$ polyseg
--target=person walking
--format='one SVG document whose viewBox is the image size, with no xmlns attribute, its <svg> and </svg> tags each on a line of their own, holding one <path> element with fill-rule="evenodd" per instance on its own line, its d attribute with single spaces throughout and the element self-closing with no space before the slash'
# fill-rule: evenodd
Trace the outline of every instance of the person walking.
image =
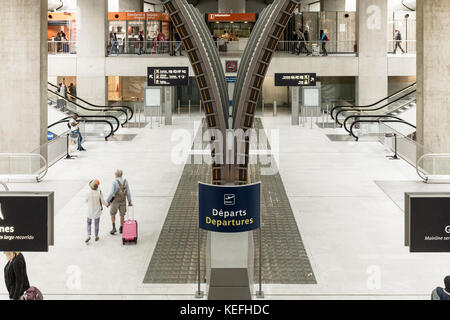
<svg viewBox="0 0 450 320">
<path fill-rule="evenodd" d="M 292 54 L 295 54 L 297 51 L 299 43 L 299 36 L 295 30 L 294 29 L 292 39 L 293 43 L 291 51 Z"/>
<path fill-rule="evenodd" d="M 8 262 L 7 263 L 4 269 L 4 276 L 5 284 L 11 300 L 22 300 L 24 294 L 30 287 L 26 269 L 26 264 L 24 256 L 19 252 L 4 252 Z"/>
<path fill-rule="evenodd" d="M 437 287 L 437 288 L 433 290 L 431 298 L 433 300 L 450 300 L 450 276 L 446 276 L 444 280 L 444 282 L 445 288 Z"/>
<path fill-rule="evenodd" d="M 307 55 L 308 57 L 311 53 L 308 49 L 306 45 L 306 41 L 307 42 L 305 34 L 301 28 L 299 31 L 299 33 L 300 49 L 298 53 L 299 56 L 301 52 L 302 53 L 307 53 Z"/>
<path fill-rule="evenodd" d="M 83 138 L 80 131 L 79 125 L 79 121 L 77 121 L 78 117 L 75 113 L 69 121 L 69 126 L 71 130 L 72 134 L 76 135 L 78 136 L 77 141 L 78 145 L 77 150 L 80 151 L 85 151 L 87 150 L 83 148 L 82 144 Z"/>
<path fill-rule="evenodd" d="M 402 36 L 399 30 L 397 30 L 399 29 L 395 30 L 395 34 L 394 38 L 395 44 L 394 53 L 395 55 L 399 47 L 402 52 L 402 54 L 405 54 L 405 52 L 402 47 L 401 45 L 402 41 Z"/>
<path fill-rule="evenodd" d="M 112 225 L 112 229 L 109 234 L 113 235 L 117 232 L 116 227 L 116 215 L 119 210 L 120 213 L 120 227 L 119 232 L 122 234 L 125 215 L 127 211 L 126 201 L 128 200 L 128 206 L 132 206 L 131 194 L 129 185 L 126 179 L 123 178 L 123 172 L 121 169 L 117 169 L 115 173 L 115 179 L 113 183 L 111 192 L 107 198 L 107 207 L 111 207 L 110 212 Z"/>
<path fill-rule="evenodd" d="M 109 55 L 115 54 L 114 53 L 114 51 L 117 55 L 119 53 L 118 46 L 117 34 L 116 33 L 111 31 L 110 34 L 110 48 Z"/>
<path fill-rule="evenodd" d="M 94 179 L 89 182 L 90 189 L 86 197 L 86 201 L 88 206 L 87 225 L 87 238 L 85 241 L 86 245 L 90 241 L 91 237 L 91 229 L 92 223 L 94 220 L 95 228 L 95 242 L 99 241 L 99 230 L 100 218 L 103 210 L 103 206 L 107 206 L 107 202 L 106 202 L 100 189 L 99 188 L 100 183 L 98 179 Z"/>
<path fill-rule="evenodd" d="M 326 30 L 320 30 L 320 39 L 322 46 L 322 52 L 323 56 L 328 56 L 328 53 L 326 48 L 326 44 L 329 40 L 329 39 L 326 33 Z"/>
<path fill-rule="evenodd" d="M 176 45 L 174 51 L 173 55 L 176 56 L 177 51 L 178 51 L 180 56 L 183 56 L 182 51 L 182 42 L 180 37 L 178 33 L 176 33 L 175 36 Z"/>
</svg>

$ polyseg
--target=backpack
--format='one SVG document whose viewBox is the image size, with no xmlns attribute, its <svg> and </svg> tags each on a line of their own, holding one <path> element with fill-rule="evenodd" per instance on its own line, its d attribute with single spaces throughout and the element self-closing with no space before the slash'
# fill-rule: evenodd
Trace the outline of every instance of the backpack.
<svg viewBox="0 0 450 320">
<path fill-rule="evenodd" d="M 331 40 L 329 38 L 326 34 L 325 36 L 325 41 L 328 42 Z"/>
<path fill-rule="evenodd" d="M 117 202 L 121 203 L 126 201 L 127 191 L 126 186 L 127 182 L 125 179 L 122 185 L 119 180 L 116 180 L 119 185 L 119 189 L 116 193 L 115 196 L 115 200 L 117 200 Z"/>
</svg>

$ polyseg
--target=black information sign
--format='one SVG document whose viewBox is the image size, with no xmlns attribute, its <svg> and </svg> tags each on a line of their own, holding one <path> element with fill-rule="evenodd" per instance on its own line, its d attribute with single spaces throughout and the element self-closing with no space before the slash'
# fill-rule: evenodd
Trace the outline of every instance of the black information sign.
<svg viewBox="0 0 450 320">
<path fill-rule="evenodd" d="M 412 193 L 406 195 L 407 206 L 406 215 L 409 220 L 409 227 L 407 222 L 407 234 L 409 234 L 409 244 L 411 252 L 425 253 L 430 252 L 450 252 L 450 194 L 416 194 Z"/>
<path fill-rule="evenodd" d="M 259 183 L 249 185 L 237 186 L 218 186 L 199 183 L 199 228 L 215 232 L 228 233 L 244 232 L 254 230 L 260 228 L 260 194 L 261 184 Z"/>
<path fill-rule="evenodd" d="M 315 73 L 275 73 L 275 86 L 295 87 L 296 86 L 316 86 L 317 77 Z"/>
<path fill-rule="evenodd" d="M 44 252 L 48 252 L 48 246 L 53 244 L 53 208 L 54 198 L 52 192 L 32 193 L 6 192 L 0 192 L 0 251 Z"/>
<path fill-rule="evenodd" d="M 188 85 L 189 75 L 189 67 L 148 67 L 148 87 L 157 86 L 181 86 Z"/>
</svg>

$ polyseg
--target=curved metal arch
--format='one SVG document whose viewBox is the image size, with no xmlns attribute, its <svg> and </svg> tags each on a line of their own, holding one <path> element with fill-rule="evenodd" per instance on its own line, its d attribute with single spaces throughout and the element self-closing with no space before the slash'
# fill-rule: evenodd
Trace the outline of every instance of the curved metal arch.
<svg viewBox="0 0 450 320">
<path fill-rule="evenodd" d="M 204 23 L 199 17 L 198 11 L 184 0 L 160 0 L 169 14 L 170 18 L 178 33 L 183 43 L 185 48 L 197 81 L 206 116 L 206 121 L 208 128 L 213 130 L 213 133 L 218 131 L 222 133 L 223 138 L 227 134 L 229 113 L 228 108 L 229 103 L 227 91 L 220 87 L 225 80 L 219 56 L 213 44 L 212 36 L 209 32 L 205 32 L 206 27 Z M 230 181 L 229 168 L 225 163 L 226 145 L 221 138 L 221 143 L 216 143 L 216 136 L 211 136 L 211 146 L 213 162 L 212 167 L 213 175 L 212 179 L 214 184 L 221 184 L 225 182 Z"/>
<path fill-rule="evenodd" d="M 300 2 L 299 0 L 279 0 L 272 3 L 263 17 L 260 17 L 261 21 L 261 32 L 255 33 L 253 32 L 246 49 L 249 59 L 242 72 L 239 80 L 242 85 L 235 88 L 235 98 L 233 102 L 233 127 L 236 131 L 241 129 L 246 132 L 253 127 L 256 108 L 267 71 L 281 37 L 296 8 Z M 237 141 L 237 157 L 245 156 L 245 160 L 240 162 L 244 164 L 235 165 L 233 174 L 236 183 L 243 184 L 248 182 L 249 137 L 246 135 L 243 141 Z"/>
</svg>

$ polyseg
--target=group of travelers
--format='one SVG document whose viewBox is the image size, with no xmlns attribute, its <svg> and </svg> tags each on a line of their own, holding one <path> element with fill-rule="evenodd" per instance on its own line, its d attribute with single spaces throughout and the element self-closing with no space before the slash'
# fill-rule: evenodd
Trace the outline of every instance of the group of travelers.
<svg viewBox="0 0 450 320">
<path fill-rule="evenodd" d="M 142 55 L 144 53 L 155 53 L 153 54 L 167 53 L 167 45 L 166 36 L 163 32 L 159 31 L 155 32 L 151 35 L 149 34 L 146 42 L 144 32 L 140 31 L 136 38 L 134 40 L 136 50 L 138 55 Z M 123 53 L 124 39 L 120 37 L 118 37 L 116 32 L 111 31 L 109 36 L 108 51 L 108 55 L 116 54 L 118 55 Z M 176 34 L 176 48 L 170 52 L 171 54 L 174 52 L 179 51 L 181 56 L 181 41 L 180 37 Z"/>
<path fill-rule="evenodd" d="M 293 45 L 291 49 L 291 53 L 299 55 L 302 54 L 306 54 L 308 56 L 312 55 L 312 51 L 308 49 L 308 45 L 310 41 L 310 35 L 308 29 L 303 30 L 301 27 L 298 31 L 293 31 L 292 39 Z M 320 34 L 321 52 L 323 56 L 328 56 L 326 45 L 330 40 L 327 34 L 327 30 L 320 30 Z"/>
<path fill-rule="evenodd" d="M 69 101 L 76 102 L 76 94 L 77 94 L 76 90 L 76 86 L 72 83 L 71 82 L 68 88 L 65 83 L 64 84 L 64 81 L 58 84 L 57 93 L 58 93 L 57 106 L 61 111 L 65 111 L 66 103 L 67 99 Z"/>
<path fill-rule="evenodd" d="M 115 178 L 113 182 L 111 191 L 105 201 L 105 199 L 101 190 L 99 189 L 100 181 L 96 179 L 89 181 L 89 187 L 90 189 L 86 197 L 86 201 L 88 206 L 87 225 L 87 237 L 85 241 L 87 244 L 91 239 L 91 229 L 92 223 L 94 220 L 95 228 L 95 241 L 99 241 L 99 232 L 100 218 L 103 211 L 103 206 L 110 208 L 110 214 L 112 226 L 110 233 L 112 235 L 117 234 L 116 223 L 116 216 L 118 212 L 120 215 L 120 222 L 119 233 L 123 233 L 123 227 L 127 210 L 127 199 L 128 201 L 128 206 L 132 207 L 131 193 L 129 185 L 126 179 L 124 179 L 122 170 L 118 169 L 115 173 Z"/>
<path fill-rule="evenodd" d="M 56 43 L 56 51 L 59 53 L 69 53 L 70 51 L 70 46 L 69 41 L 64 31 L 62 30 L 61 30 L 55 35 L 54 40 Z"/>
<path fill-rule="evenodd" d="M 105 201 L 102 192 L 99 188 L 100 182 L 96 179 L 89 181 L 89 191 L 86 197 L 86 202 L 88 206 L 87 217 L 87 232 L 88 236 L 85 241 L 86 245 L 91 239 L 91 230 L 93 221 L 95 228 L 95 242 L 99 241 L 99 232 L 100 218 L 103 210 L 103 206 L 109 207 L 112 224 L 112 229 L 109 234 L 113 235 L 117 233 L 115 219 L 118 212 L 120 213 L 120 223 L 119 232 L 122 233 L 125 215 L 127 211 L 127 199 L 128 201 L 128 206 L 132 207 L 130 187 L 126 179 L 124 179 L 122 170 L 118 169 L 115 173 L 115 179 L 112 186 L 112 190 Z M 24 256 L 21 252 L 4 252 L 7 261 L 4 270 L 4 279 L 10 300 L 43 300 L 43 296 L 39 289 L 31 286 L 28 278 L 26 264 Z"/>
</svg>

